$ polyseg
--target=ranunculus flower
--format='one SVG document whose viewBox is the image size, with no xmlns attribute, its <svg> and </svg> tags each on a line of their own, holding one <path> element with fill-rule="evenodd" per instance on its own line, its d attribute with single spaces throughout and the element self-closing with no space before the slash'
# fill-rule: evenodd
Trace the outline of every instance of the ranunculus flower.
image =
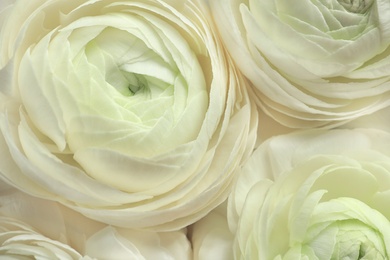
<svg viewBox="0 0 390 260">
<path fill-rule="evenodd" d="M 339 0 L 301 1 L 275 0 L 214 0 L 208 1 L 220 33 L 227 47 L 238 66 L 251 81 L 257 97 L 258 105 L 279 122 L 290 127 L 299 128 L 326 126 L 334 126 L 363 115 L 369 114 L 388 106 L 390 101 L 390 57 L 389 53 L 390 41 L 390 1 L 358 0 L 349 1 Z"/>
<path fill-rule="evenodd" d="M 235 234 L 235 259 L 388 259 L 390 255 L 390 211 L 388 206 L 390 202 L 390 133 L 378 130 L 358 129 L 354 130 L 305 131 L 272 138 L 258 148 L 243 169 L 234 191 L 229 199 L 229 226 Z"/>
<path fill-rule="evenodd" d="M 44 259 L 81 259 L 83 255 L 87 259 L 93 258 L 100 259 L 172 259 L 191 259 L 192 252 L 190 243 L 186 235 L 186 229 L 176 231 L 159 233 L 150 231 L 143 231 L 112 227 L 90 219 L 55 202 L 33 197 L 14 189 L 4 189 L 2 185 L 0 191 L 0 251 L 1 255 L 33 256 Z"/>
<path fill-rule="evenodd" d="M 0 216 L 0 253 L 4 258 L 11 259 L 67 259 L 71 260 L 86 259 L 93 259 L 89 257 L 84 257 L 67 245 L 58 241 L 52 240 L 38 233 L 31 227 L 24 223 L 11 218 Z"/>
<path fill-rule="evenodd" d="M 80 253 L 85 241 L 85 237 L 90 231 L 94 231 L 102 228 L 103 224 L 88 219 L 78 213 L 72 214 L 70 210 L 59 204 L 48 200 L 44 200 L 30 196 L 0 182 L 0 255 L 5 258 L 12 259 L 93 259 Z M 74 244 L 76 248 L 72 247 Z"/>
<path fill-rule="evenodd" d="M 146 0 L 124 1 L 102 0 L 35 0 L 31 1 L 16 1 L 0 31 L 0 88 L 4 100 L 1 104 L 0 170 L 4 179 L 16 187 L 33 195 L 58 201 L 96 220 L 119 226 L 165 230 L 178 229 L 198 220 L 227 198 L 237 166 L 247 158 L 255 143 L 257 122 L 256 108 L 250 102 L 243 77 L 236 71 L 217 38 L 201 3 L 194 1 Z"/>
</svg>

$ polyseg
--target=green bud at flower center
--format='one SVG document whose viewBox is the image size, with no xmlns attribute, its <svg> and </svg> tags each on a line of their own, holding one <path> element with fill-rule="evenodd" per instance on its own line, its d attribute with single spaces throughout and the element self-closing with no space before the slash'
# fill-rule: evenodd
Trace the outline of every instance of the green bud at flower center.
<svg viewBox="0 0 390 260">
<path fill-rule="evenodd" d="M 124 72 L 123 75 L 126 79 L 128 83 L 128 89 L 133 95 L 144 90 L 148 87 L 148 83 L 145 77 L 142 75 L 134 73 Z"/>
<path fill-rule="evenodd" d="M 375 0 L 338 0 L 338 1 L 347 11 L 355 13 L 364 13 L 370 8 L 374 1 Z"/>
</svg>

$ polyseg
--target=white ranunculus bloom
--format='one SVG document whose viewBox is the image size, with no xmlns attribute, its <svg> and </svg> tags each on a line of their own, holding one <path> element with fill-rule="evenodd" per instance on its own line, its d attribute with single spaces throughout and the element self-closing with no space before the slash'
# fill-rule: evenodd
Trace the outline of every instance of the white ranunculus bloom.
<svg viewBox="0 0 390 260">
<path fill-rule="evenodd" d="M 52 240 L 38 233 L 32 228 L 24 223 L 13 219 L 0 216 L 0 255 L 5 258 L 10 259 L 53 259 L 64 260 L 93 259 L 89 257 L 84 257 L 67 245 L 58 241 Z"/>
<path fill-rule="evenodd" d="M 30 196 L 14 189 L 6 189 L 0 188 L 0 255 L 15 255 L 45 256 L 40 259 L 79 259 L 83 256 L 87 259 L 94 258 L 103 260 L 122 259 L 172 259 L 191 259 L 192 252 L 190 243 L 186 236 L 186 229 L 162 233 L 147 231 L 139 231 L 108 226 L 96 221 L 92 220 L 57 203 L 49 200 L 45 200 Z"/>
<path fill-rule="evenodd" d="M 229 229 L 227 221 L 227 213 L 226 202 L 212 211 L 206 216 L 191 226 L 190 238 L 191 240 L 193 251 L 193 260 L 208 260 L 212 259 L 221 260 L 229 260 L 233 259 L 233 251 L 232 249 L 234 236 Z"/>
<path fill-rule="evenodd" d="M 354 129 L 356 130 L 304 131 L 272 138 L 258 148 L 243 169 L 234 191 L 229 199 L 229 225 L 235 236 L 234 252 L 237 259 L 389 259 L 390 255 L 390 211 L 388 206 L 390 202 L 390 133 L 372 129 Z"/>
<path fill-rule="evenodd" d="M 69 211 L 59 204 L 48 200 L 44 200 L 27 195 L 1 182 L 0 183 L 0 251 L 1 259 L 75 259 L 93 259 L 88 256 L 83 256 L 78 249 L 73 248 L 71 244 L 77 244 L 77 247 L 81 248 L 88 230 L 101 228 L 102 224 L 94 221 L 86 221 L 91 223 L 86 225 L 85 217 L 77 213 L 73 216 L 81 216 L 78 218 L 72 218 L 76 223 L 69 225 L 66 211 Z M 81 225 L 85 231 L 83 235 L 81 229 L 72 230 L 72 225 Z"/>
<path fill-rule="evenodd" d="M 390 102 L 390 1 L 370 0 L 327 0 L 305 1 L 273 0 L 217 0 L 208 1 L 221 36 L 238 66 L 252 82 L 258 99 L 258 105 L 279 122 L 289 127 L 300 128 L 323 126 L 334 126 L 363 115 L 369 114 L 388 106 Z"/>
<path fill-rule="evenodd" d="M 247 158 L 255 143 L 257 127 L 256 109 L 250 103 L 244 79 L 235 70 L 214 33 L 202 4 L 196 1 L 152 0 L 119 1 L 109 0 L 35 0 L 31 1 L 16 1 L 0 32 L 0 88 L 2 95 L 0 122 L 0 149 L 3 154 L 0 160 L 0 171 L 7 182 L 33 195 L 58 201 L 96 220 L 119 226 L 164 230 L 179 229 L 199 219 L 227 198 L 237 165 Z"/>
<path fill-rule="evenodd" d="M 24 223 L 31 228 L 39 235 L 68 246 L 72 248 L 81 254 L 85 251 L 86 239 L 105 227 L 106 225 L 88 218 L 80 214 L 65 207 L 59 203 L 34 197 L 26 194 L 15 189 L 6 189 L 2 186 L 0 190 L 0 216 Z"/>
</svg>

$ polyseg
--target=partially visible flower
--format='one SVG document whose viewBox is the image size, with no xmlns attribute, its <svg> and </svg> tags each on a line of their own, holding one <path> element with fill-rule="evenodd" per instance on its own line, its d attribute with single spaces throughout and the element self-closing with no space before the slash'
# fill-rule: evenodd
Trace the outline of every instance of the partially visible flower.
<svg viewBox="0 0 390 260">
<path fill-rule="evenodd" d="M 70 243 L 79 243 L 84 241 L 76 237 L 71 240 L 69 234 L 80 231 L 72 230 L 68 229 L 61 206 L 54 202 L 43 200 L 26 195 L 0 182 L 0 256 L 12 259 L 93 259 L 87 256 L 84 256 L 77 250 L 70 245 Z M 78 221 L 75 225 L 82 225 Z M 74 222 L 81 219 L 73 219 Z M 98 227 L 102 224 L 96 223 Z M 89 229 L 84 225 L 85 230 Z"/>
<path fill-rule="evenodd" d="M 390 133 L 377 130 L 357 129 L 353 130 L 306 131 L 272 138 L 259 147 L 245 166 L 229 201 L 229 225 L 235 236 L 234 250 L 236 259 L 388 259 L 390 255 L 390 211 L 388 206 L 390 202 Z"/>
<path fill-rule="evenodd" d="M 233 251 L 232 249 L 234 236 L 229 229 L 227 221 L 227 214 L 226 203 L 224 203 L 211 212 L 206 216 L 192 225 L 190 238 L 193 250 L 193 259 L 198 260 L 221 259 L 226 260 L 233 259 Z"/>
<path fill-rule="evenodd" d="M 372 113 L 390 105 L 390 57 L 389 53 L 390 43 L 390 2 L 369 0 L 344 1 L 338 0 L 301 1 L 269 0 L 208 0 L 216 24 L 227 48 L 238 66 L 253 83 L 260 108 L 284 125 L 296 128 L 304 128 L 325 126 L 332 127 L 361 116 Z"/>
<path fill-rule="evenodd" d="M 0 254 L 20 256 L 27 255 L 45 259 L 88 259 L 92 258 L 101 259 L 172 259 L 191 259 L 192 252 L 190 243 L 186 236 L 186 229 L 161 233 L 118 228 L 105 225 L 90 219 L 55 202 L 32 197 L 14 189 L 7 189 L 2 186 L 0 190 Z"/>
<path fill-rule="evenodd" d="M 107 0 L 41 0 L 27 1 L 17 0 L 3 24 L 0 33 L 0 95 L 5 98 L 0 105 L 0 149 L 3 154 L 0 158 L 0 171 L 4 180 L 16 187 L 35 196 L 58 201 L 93 219 L 117 226 L 161 230 L 179 229 L 198 220 L 226 199 L 236 176 L 235 169 L 247 159 L 255 144 L 257 127 L 257 112 L 248 95 L 244 78 L 236 70 L 217 37 L 200 0 L 152 0 L 121 1 Z"/>
<path fill-rule="evenodd" d="M 37 198 L 28 195 L 13 188 L 8 188 L 0 183 L 1 186 L 0 191 L 0 216 L 24 223 L 40 235 L 49 239 L 68 246 L 80 253 L 85 252 L 85 247 L 86 239 L 105 227 L 106 225 L 87 218 L 79 213 L 73 211 L 56 202 Z"/>
<path fill-rule="evenodd" d="M 40 234 L 28 225 L 15 219 L 0 216 L 0 255 L 3 257 L 9 257 L 6 259 L 51 259 L 56 260 L 75 259 L 93 259 L 88 257 L 84 257 L 69 246 L 58 241 L 46 237 Z"/>
</svg>

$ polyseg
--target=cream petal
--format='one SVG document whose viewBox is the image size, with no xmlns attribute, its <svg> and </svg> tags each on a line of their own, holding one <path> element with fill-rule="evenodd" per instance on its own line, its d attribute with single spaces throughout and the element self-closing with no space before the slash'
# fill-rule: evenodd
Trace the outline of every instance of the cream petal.
<svg viewBox="0 0 390 260">
<path fill-rule="evenodd" d="M 215 259 L 219 258 L 226 259 L 233 259 L 232 245 L 233 243 L 233 234 L 229 230 L 227 222 L 226 210 L 226 205 L 223 204 L 211 212 L 202 219 L 195 223 L 191 228 L 191 238 L 193 250 L 193 254 L 194 260 L 203 259 Z"/>
<path fill-rule="evenodd" d="M 143 259 L 178 259 L 177 257 L 183 257 L 181 259 L 189 259 L 190 248 L 188 240 L 183 233 L 179 231 L 167 233 L 144 232 L 140 231 L 120 229 L 116 229 L 108 226 L 87 239 L 86 250 L 87 255 L 96 257 L 100 259 L 126 259 L 130 258 Z M 180 247 L 174 246 L 171 245 L 179 243 Z"/>
</svg>

